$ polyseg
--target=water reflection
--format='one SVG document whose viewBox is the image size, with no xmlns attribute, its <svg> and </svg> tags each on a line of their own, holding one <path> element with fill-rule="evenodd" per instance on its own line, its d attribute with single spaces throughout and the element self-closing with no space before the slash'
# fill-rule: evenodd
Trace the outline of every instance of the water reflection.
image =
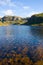
<svg viewBox="0 0 43 65">
<path fill-rule="evenodd" d="M 4 44 L 6 42 L 7 45 L 8 43 L 11 44 L 11 43 L 13 44 L 13 43 L 17 43 L 17 44 L 24 44 L 24 41 L 26 44 L 31 44 L 31 45 L 33 44 L 34 45 L 37 44 L 38 42 L 42 42 L 43 41 L 43 27 L 32 27 L 32 26 L 17 26 L 15 25 L 15 26 L 6 26 L 6 27 L 0 27 L 0 42 Z M 7 41 L 7 42 L 6 41 Z"/>
<path fill-rule="evenodd" d="M 38 60 L 43 59 L 43 47 L 42 49 L 43 45 L 43 27 L 39 27 L 25 26 L 17 26 L 16 25 L 12 26 L 0 27 L 0 51 L 1 55 L 0 53 L 0 58 L 12 58 L 14 57 L 17 58 L 13 55 L 17 54 L 16 55 L 20 54 L 19 55 L 21 54 L 22 57 L 26 57 L 26 56 L 30 58 L 33 62 Z"/>
<path fill-rule="evenodd" d="M 40 44 L 41 43 L 43 42 L 43 27 L 41 26 L 36 27 L 38 26 L 34 27 L 30 27 L 31 31 L 31 33 L 35 38 L 39 40 Z"/>
</svg>

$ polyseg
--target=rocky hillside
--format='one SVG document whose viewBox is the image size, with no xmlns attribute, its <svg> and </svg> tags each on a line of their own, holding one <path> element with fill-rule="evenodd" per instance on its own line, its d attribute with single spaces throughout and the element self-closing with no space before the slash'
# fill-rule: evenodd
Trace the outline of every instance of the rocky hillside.
<svg viewBox="0 0 43 65">
<path fill-rule="evenodd" d="M 41 14 L 36 14 L 31 16 L 30 18 L 28 17 L 29 18 L 24 18 L 16 16 L 5 16 L 1 18 L 0 19 L 1 24 L 4 23 L 5 25 L 8 24 L 16 24 L 29 25 L 43 25 L 43 13 L 39 13 Z"/>
<path fill-rule="evenodd" d="M 16 16 L 5 16 L 1 18 L 0 17 L 0 22 L 4 23 L 13 24 L 24 24 L 24 23 L 26 20 L 24 18 Z"/>
<path fill-rule="evenodd" d="M 31 16 L 30 18 L 25 18 L 27 19 L 27 23 L 26 21 L 25 25 L 38 25 L 36 24 L 41 25 L 43 25 L 43 13 L 39 13 L 41 14 L 36 14 Z"/>
<path fill-rule="evenodd" d="M 21 17 L 13 16 L 4 16 L 2 19 L 2 21 L 12 21 L 21 20 L 22 18 Z"/>
</svg>

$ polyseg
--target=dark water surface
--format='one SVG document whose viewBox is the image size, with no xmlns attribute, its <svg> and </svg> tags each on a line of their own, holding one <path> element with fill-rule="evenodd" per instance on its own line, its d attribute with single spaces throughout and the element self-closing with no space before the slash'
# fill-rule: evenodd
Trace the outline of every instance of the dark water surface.
<svg viewBox="0 0 43 65">
<path fill-rule="evenodd" d="M 1 54 L 0 54 L 0 58 L 4 58 L 4 57 L 7 57 L 5 56 L 5 53 L 11 53 L 12 51 L 16 51 L 17 54 L 22 53 L 24 52 L 25 54 L 27 54 L 27 56 L 30 56 L 30 59 L 36 60 L 32 58 L 36 54 L 35 58 L 36 58 L 36 56 L 38 56 L 38 54 L 36 54 L 37 52 L 36 52 L 38 50 L 38 53 L 40 53 L 43 54 L 42 52 L 43 52 L 43 27 L 40 26 L 36 26 L 34 27 L 34 26 L 20 26 L 20 25 L 2 26 L 0 27 L 0 52 Z M 23 50 L 26 49 L 26 51 L 25 52 Z M 42 51 L 42 52 L 39 51 L 39 49 Z M 19 51 L 18 49 L 20 49 Z M 28 49 L 28 51 L 27 50 Z M 35 49 L 37 49 L 35 50 Z M 38 58 L 38 59 L 40 59 Z M 26 51 L 27 51 L 27 52 Z M 33 52 L 34 51 L 34 52 Z M 26 53 L 25 52 L 26 52 Z M 37 60 L 37 59 L 36 59 Z"/>
</svg>

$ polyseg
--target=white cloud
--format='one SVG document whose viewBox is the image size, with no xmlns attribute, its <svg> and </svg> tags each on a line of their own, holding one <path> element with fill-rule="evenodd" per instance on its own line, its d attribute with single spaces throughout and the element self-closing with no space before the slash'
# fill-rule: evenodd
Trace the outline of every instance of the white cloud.
<svg viewBox="0 0 43 65">
<path fill-rule="evenodd" d="M 26 16 L 29 17 L 30 17 L 35 14 L 42 13 L 38 11 L 39 12 L 33 11 L 31 12 Z"/>
<path fill-rule="evenodd" d="M 1 6 L 5 5 L 10 6 L 16 6 L 16 4 L 10 0 L 0 0 L 0 4 Z"/>
<path fill-rule="evenodd" d="M 31 7 L 27 6 L 23 6 L 23 9 L 29 9 Z"/>
<path fill-rule="evenodd" d="M 5 16 L 6 15 L 10 16 L 11 14 L 11 16 L 15 14 L 14 13 L 13 10 L 7 10 L 3 12 Z"/>
</svg>

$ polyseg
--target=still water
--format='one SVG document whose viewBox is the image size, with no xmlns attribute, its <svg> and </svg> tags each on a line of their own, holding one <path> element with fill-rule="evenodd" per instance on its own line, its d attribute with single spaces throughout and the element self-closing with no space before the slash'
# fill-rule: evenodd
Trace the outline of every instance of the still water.
<svg viewBox="0 0 43 65">
<path fill-rule="evenodd" d="M 21 26 L 11 25 L 13 26 L 9 26 L 3 27 L 5 26 L 0 27 L 0 45 L 2 45 L 7 44 L 5 45 L 10 44 L 19 44 L 17 45 L 22 44 L 26 44 L 24 43 L 28 44 L 31 44 L 36 45 L 34 44 L 42 43 L 43 41 L 43 27 L 37 27 L 39 26 L 33 27 L 35 26 L 31 27 L 33 26 Z"/>
<path fill-rule="evenodd" d="M 3 52 L 7 52 L 5 51 L 9 52 L 7 51 L 11 52 L 9 51 L 14 50 L 16 51 L 18 46 L 18 49 L 20 47 L 25 48 L 21 46 L 30 46 L 31 50 L 30 48 L 31 51 L 33 47 L 33 46 L 37 46 L 42 45 L 41 47 L 43 47 L 43 27 L 41 26 L 34 26 L 36 27 L 32 26 L 25 26 L 21 25 L 23 26 L 17 25 L 12 25 L 10 26 L 1 26 L 0 29 L 0 54 L 2 51 L 2 56 L 0 56 L 0 58 L 3 57 L 4 57 Z M 20 50 L 20 52 L 21 52 L 21 51 Z M 18 51 L 18 53 L 19 53 L 19 52 Z M 28 54 L 27 53 L 27 55 L 28 55 Z M 31 47 L 32 47 L 32 48 L 31 48 Z"/>
</svg>

